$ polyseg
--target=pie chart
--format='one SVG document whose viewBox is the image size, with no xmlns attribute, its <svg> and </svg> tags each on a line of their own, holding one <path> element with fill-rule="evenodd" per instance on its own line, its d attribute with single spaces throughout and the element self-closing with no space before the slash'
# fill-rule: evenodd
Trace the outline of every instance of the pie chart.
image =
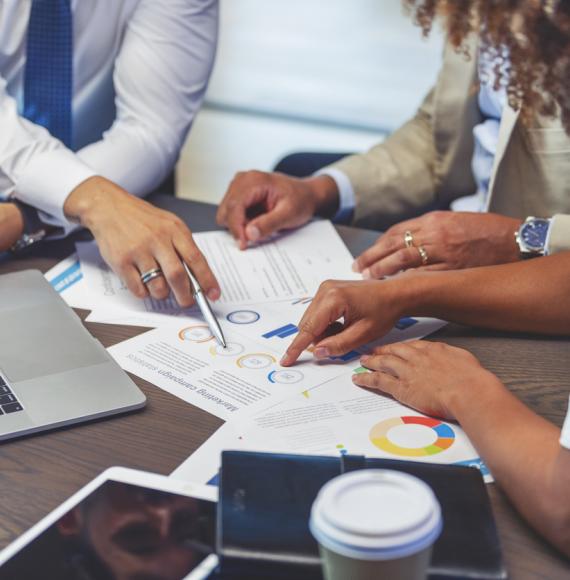
<svg viewBox="0 0 570 580">
<path fill-rule="evenodd" d="M 450 448 L 455 440 L 455 433 L 449 425 L 433 418 L 420 416 L 402 416 L 384 420 L 373 426 L 369 433 L 370 442 L 377 448 L 392 455 L 400 457 L 420 457 L 436 455 Z"/>
</svg>

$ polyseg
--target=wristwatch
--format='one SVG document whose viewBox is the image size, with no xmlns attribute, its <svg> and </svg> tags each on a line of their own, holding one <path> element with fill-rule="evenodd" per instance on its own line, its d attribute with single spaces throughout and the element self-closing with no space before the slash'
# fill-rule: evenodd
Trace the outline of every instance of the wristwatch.
<svg viewBox="0 0 570 580">
<path fill-rule="evenodd" d="M 516 243 L 518 244 L 521 258 L 524 259 L 543 256 L 547 254 L 546 244 L 551 223 L 551 219 L 528 217 L 526 219 L 515 234 Z"/>
<path fill-rule="evenodd" d="M 43 223 L 38 216 L 38 211 L 33 207 L 23 203 L 15 199 L 11 199 L 10 202 L 15 204 L 21 212 L 24 224 L 24 228 L 22 236 L 13 244 L 10 250 L 15 253 L 21 252 L 44 239 L 50 232 L 56 228 Z"/>
</svg>

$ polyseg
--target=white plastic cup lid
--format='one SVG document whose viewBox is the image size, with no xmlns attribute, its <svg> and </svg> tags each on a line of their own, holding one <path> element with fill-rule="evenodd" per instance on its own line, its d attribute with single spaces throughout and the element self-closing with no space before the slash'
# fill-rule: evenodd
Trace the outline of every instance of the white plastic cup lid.
<svg viewBox="0 0 570 580">
<path fill-rule="evenodd" d="M 439 537 L 442 527 L 441 508 L 431 488 L 418 478 L 405 473 L 389 470 L 360 470 L 336 477 L 323 486 L 313 504 L 309 523 L 312 534 L 321 545 L 334 552 L 347 557 L 364 560 L 387 560 L 406 557 L 424 550 Z"/>
</svg>

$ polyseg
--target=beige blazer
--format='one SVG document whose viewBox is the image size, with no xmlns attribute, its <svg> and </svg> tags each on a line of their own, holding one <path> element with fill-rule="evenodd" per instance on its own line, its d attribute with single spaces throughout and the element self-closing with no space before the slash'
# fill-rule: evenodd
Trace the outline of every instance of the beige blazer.
<svg viewBox="0 0 570 580">
<path fill-rule="evenodd" d="M 475 193 L 476 187 L 471 167 L 474 147 L 473 129 L 482 119 L 478 104 L 477 40 L 473 38 L 470 48 L 472 58 L 468 60 L 448 45 L 445 50 L 442 68 L 435 86 L 428 94 L 414 117 L 384 141 L 366 153 L 350 156 L 332 165 L 347 175 L 354 189 L 357 201 L 353 221 L 355 225 L 382 229 L 403 215 L 415 215 L 434 207 L 447 207 L 454 199 Z M 551 231 L 549 249 L 551 253 L 570 248 L 570 138 L 565 132 L 559 119 L 551 119 L 538 116 L 526 125 L 509 107 L 503 114 L 488 199 L 488 211 L 525 219 L 527 216 L 546 217 L 555 216 Z"/>
</svg>

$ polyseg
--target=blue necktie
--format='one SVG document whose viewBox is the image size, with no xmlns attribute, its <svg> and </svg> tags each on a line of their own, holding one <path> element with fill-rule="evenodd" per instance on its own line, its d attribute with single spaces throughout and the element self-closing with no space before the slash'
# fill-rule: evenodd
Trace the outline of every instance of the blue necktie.
<svg viewBox="0 0 570 580">
<path fill-rule="evenodd" d="M 24 109 L 23 114 L 27 119 L 48 129 L 51 135 L 59 139 L 68 147 L 72 146 L 73 38 L 72 17 L 70 0 L 33 0 L 31 10 L 28 29 L 27 50 L 24 85 Z"/>
</svg>

